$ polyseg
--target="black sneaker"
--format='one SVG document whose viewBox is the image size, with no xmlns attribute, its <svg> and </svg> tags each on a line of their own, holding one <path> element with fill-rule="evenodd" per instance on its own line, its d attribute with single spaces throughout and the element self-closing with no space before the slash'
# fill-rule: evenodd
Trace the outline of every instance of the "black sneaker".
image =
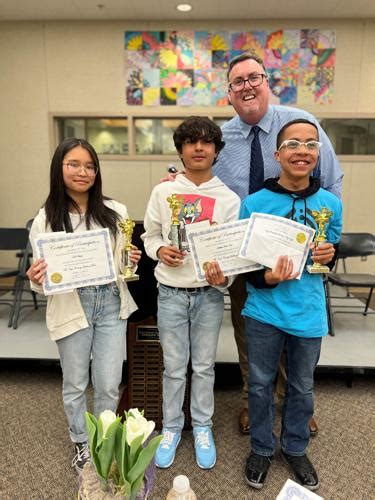
<svg viewBox="0 0 375 500">
<path fill-rule="evenodd" d="M 282 455 L 284 459 L 290 466 L 293 471 L 296 480 L 303 486 L 308 489 L 312 491 L 316 490 L 319 486 L 319 480 L 316 472 L 312 464 L 306 455 L 298 456 L 291 455 L 281 451 Z"/>
<path fill-rule="evenodd" d="M 247 483 L 251 486 L 257 489 L 261 489 L 265 481 L 269 467 L 270 467 L 273 456 L 265 456 L 257 454 L 252 451 L 246 461 L 245 476 Z"/>
<path fill-rule="evenodd" d="M 76 467 L 75 468 L 78 473 L 82 471 L 85 464 L 87 462 L 90 460 L 90 453 L 89 446 L 87 442 L 84 442 L 80 443 L 75 443 L 75 453 L 76 453 L 72 461 L 72 467 Z"/>
</svg>

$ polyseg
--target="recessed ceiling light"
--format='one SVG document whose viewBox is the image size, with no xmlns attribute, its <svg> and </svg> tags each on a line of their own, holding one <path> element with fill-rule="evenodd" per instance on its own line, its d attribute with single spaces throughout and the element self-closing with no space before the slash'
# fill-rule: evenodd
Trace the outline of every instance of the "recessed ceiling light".
<svg viewBox="0 0 375 500">
<path fill-rule="evenodd" d="M 192 10 L 192 5 L 187 3 L 181 3 L 176 6 L 176 9 L 181 12 L 188 12 Z"/>
</svg>

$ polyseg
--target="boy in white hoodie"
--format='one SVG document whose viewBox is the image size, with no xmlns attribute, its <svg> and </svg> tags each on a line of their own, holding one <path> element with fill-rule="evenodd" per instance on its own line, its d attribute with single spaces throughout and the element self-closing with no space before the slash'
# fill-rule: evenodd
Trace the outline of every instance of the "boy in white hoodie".
<svg viewBox="0 0 375 500">
<path fill-rule="evenodd" d="M 158 327 L 164 362 L 163 385 L 163 437 L 155 456 L 156 465 L 161 468 L 167 468 L 173 463 L 184 422 L 184 415 L 182 409 L 185 391 L 187 366 L 190 358 L 192 365 L 191 410 L 196 458 L 199 468 L 210 469 L 216 464 L 216 451 L 211 428 L 214 408 L 214 368 L 218 338 L 223 314 L 223 293 L 228 285 L 228 279 L 223 274 L 218 263 L 214 261 L 207 266 L 206 281 L 197 281 L 193 262 L 184 237 L 180 249 L 171 244 L 171 225 L 172 211 L 170 207 L 171 195 L 175 195 L 181 203 L 178 213 L 181 235 L 185 225 L 207 220 L 214 225 L 238 219 L 240 198 L 212 174 L 212 166 L 224 145 L 220 128 L 207 117 L 190 117 L 180 124 L 173 136 L 175 145 L 185 169 L 184 174 L 178 175 L 174 182 L 164 182 L 153 188 L 144 219 L 145 232 L 142 236 L 147 256 L 159 261 L 154 271 L 159 285 L 158 308 Z"/>
</svg>

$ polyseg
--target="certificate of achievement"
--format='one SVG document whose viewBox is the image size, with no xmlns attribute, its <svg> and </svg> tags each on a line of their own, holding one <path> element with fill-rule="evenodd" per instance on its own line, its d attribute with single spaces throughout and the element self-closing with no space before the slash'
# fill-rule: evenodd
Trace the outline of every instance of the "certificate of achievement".
<svg viewBox="0 0 375 500">
<path fill-rule="evenodd" d="M 281 490 L 276 499 L 277 500 L 323 500 L 323 497 L 319 496 L 301 485 L 290 479 L 288 479 Z"/>
<path fill-rule="evenodd" d="M 65 233 L 65 232 L 42 234 L 35 240 L 35 246 L 38 258 L 43 258 L 48 264 L 45 280 L 43 286 L 45 295 L 67 292 L 80 287 L 105 284 L 116 280 L 110 236 L 107 228 L 91 230 L 80 233 Z"/>
<path fill-rule="evenodd" d="M 252 213 L 240 251 L 240 257 L 253 261 L 258 262 L 269 268 L 274 268 L 279 256 L 286 255 L 293 261 L 293 273 L 298 272 L 297 280 L 299 279 L 303 270 L 309 251 L 309 246 L 313 239 L 315 233 L 315 229 L 282 217 L 259 213 Z"/>
<path fill-rule="evenodd" d="M 185 226 L 191 254 L 194 264 L 198 280 L 205 280 L 205 269 L 208 262 L 215 260 L 219 263 L 224 275 L 228 276 L 247 272 L 262 268 L 262 266 L 254 262 L 245 261 L 238 257 L 240 249 L 249 220 L 249 219 L 242 220 L 204 227 L 195 228 L 195 223 Z"/>
</svg>

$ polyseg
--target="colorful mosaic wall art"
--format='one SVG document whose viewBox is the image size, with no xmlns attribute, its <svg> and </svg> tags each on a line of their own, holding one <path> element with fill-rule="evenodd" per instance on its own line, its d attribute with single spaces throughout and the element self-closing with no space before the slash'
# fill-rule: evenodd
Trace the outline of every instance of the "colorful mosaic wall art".
<svg viewBox="0 0 375 500">
<path fill-rule="evenodd" d="M 268 72 L 272 102 L 288 105 L 303 105 L 332 103 L 333 93 L 336 46 L 335 32 L 330 30 L 305 29 L 291 30 L 236 32 L 180 31 L 125 31 L 126 101 L 128 105 L 155 106 L 159 105 L 204 106 L 228 106 L 226 72 L 230 58 L 248 50 L 252 50 L 263 59 Z"/>
</svg>

